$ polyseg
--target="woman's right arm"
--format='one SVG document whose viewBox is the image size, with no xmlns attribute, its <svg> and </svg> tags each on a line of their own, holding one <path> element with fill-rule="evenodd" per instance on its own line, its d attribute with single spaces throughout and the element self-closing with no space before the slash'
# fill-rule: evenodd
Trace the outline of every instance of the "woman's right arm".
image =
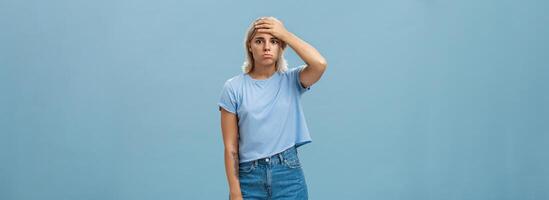
<svg viewBox="0 0 549 200">
<path fill-rule="evenodd" d="M 236 115 L 220 107 L 221 115 L 221 126 L 223 138 L 224 148 L 225 169 L 229 186 L 230 192 L 230 199 L 242 199 L 242 196 L 238 177 L 239 167 L 238 138 L 238 119 Z"/>
</svg>

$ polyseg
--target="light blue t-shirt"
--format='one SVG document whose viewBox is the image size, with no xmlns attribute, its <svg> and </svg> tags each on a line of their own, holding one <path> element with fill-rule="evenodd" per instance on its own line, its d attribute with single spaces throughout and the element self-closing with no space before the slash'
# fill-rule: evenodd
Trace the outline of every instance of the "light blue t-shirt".
<svg viewBox="0 0 549 200">
<path fill-rule="evenodd" d="M 238 118 L 239 136 L 239 151 L 240 163 L 271 156 L 295 145 L 297 147 L 312 141 L 309 132 L 306 122 L 301 103 L 301 95 L 311 88 L 304 88 L 299 79 L 299 72 L 307 65 L 303 65 L 288 70 L 285 72 L 275 72 L 270 78 L 263 80 L 257 80 L 245 73 L 233 77 L 227 80 L 223 87 L 218 105 L 229 112 L 236 114 Z"/>
</svg>

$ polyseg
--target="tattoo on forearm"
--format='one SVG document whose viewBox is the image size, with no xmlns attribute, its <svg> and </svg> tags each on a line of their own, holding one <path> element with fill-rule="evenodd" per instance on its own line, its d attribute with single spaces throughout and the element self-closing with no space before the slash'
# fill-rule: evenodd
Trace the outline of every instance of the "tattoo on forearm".
<svg viewBox="0 0 549 200">
<path fill-rule="evenodd" d="M 234 152 L 232 152 L 232 155 L 235 172 L 235 174 L 238 178 L 239 172 L 239 162 L 238 153 Z"/>
</svg>

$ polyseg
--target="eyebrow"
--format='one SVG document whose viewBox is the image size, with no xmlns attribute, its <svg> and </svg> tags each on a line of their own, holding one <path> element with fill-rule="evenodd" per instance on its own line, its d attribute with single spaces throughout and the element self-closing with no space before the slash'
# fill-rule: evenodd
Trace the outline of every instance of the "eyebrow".
<svg viewBox="0 0 549 200">
<path fill-rule="evenodd" d="M 260 36 L 258 37 L 253 38 L 256 39 L 263 39 L 264 41 L 265 38 Z M 271 40 L 278 40 L 278 38 L 272 37 Z"/>
</svg>

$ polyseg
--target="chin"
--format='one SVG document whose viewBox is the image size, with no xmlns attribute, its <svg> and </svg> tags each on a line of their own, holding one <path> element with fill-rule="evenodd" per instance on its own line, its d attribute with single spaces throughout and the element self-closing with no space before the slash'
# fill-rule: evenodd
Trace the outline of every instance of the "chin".
<svg viewBox="0 0 549 200">
<path fill-rule="evenodd" d="M 273 61 L 275 60 L 269 59 L 267 59 L 262 62 L 264 65 L 271 65 L 277 62 Z"/>
</svg>

